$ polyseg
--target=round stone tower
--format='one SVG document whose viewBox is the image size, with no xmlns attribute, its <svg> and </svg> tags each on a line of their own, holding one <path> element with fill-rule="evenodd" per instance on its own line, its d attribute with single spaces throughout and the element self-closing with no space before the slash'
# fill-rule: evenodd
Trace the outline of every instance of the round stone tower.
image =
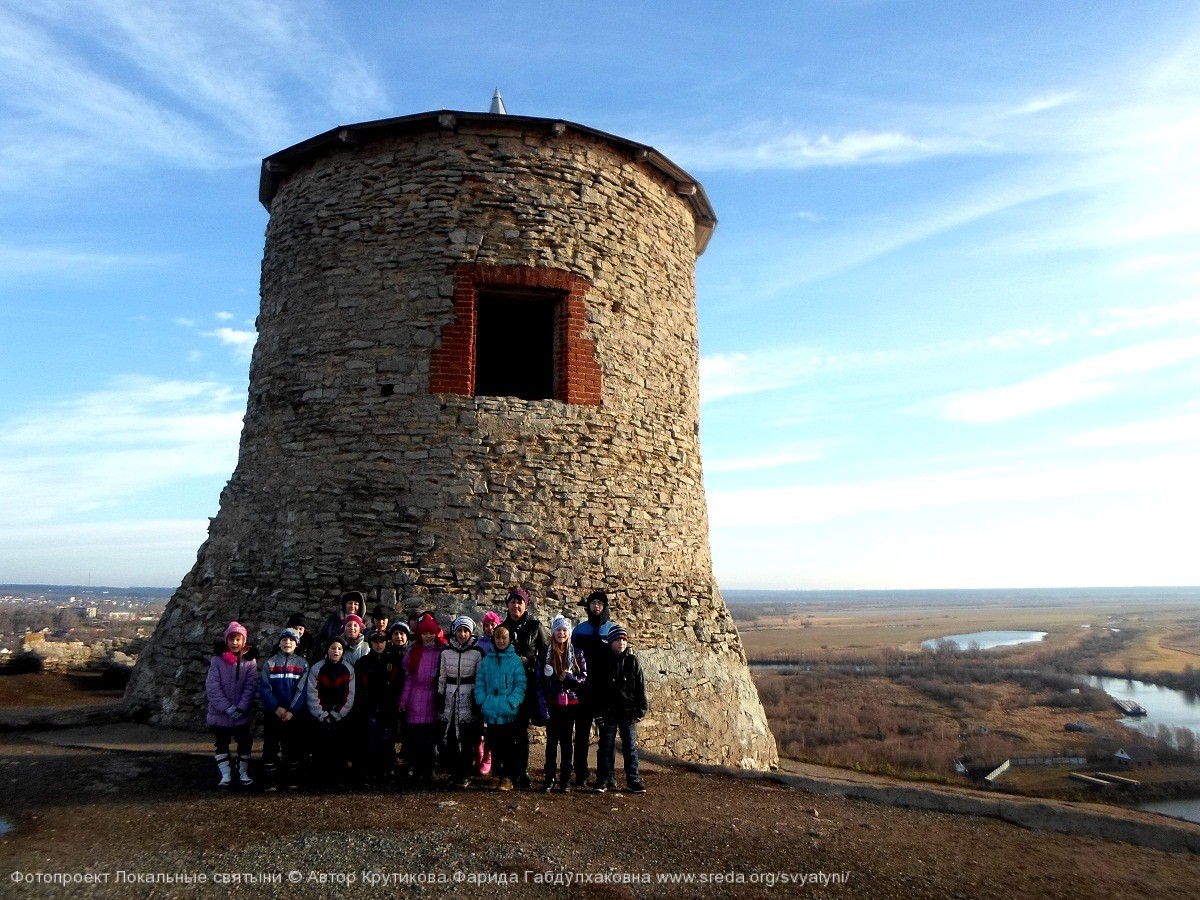
<svg viewBox="0 0 1200 900">
<path fill-rule="evenodd" d="M 703 762 L 765 768 L 777 754 L 736 630 L 712 575 L 698 433 L 698 363 L 694 265 L 716 222 L 701 185 L 652 148 L 572 123 L 549 119 L 445 111 L 340 127 L 264 159 L 259 197 L 270 212 L 262 271 L 261 304 L 239 460 L 193 569 L 184 579 L 138 664 L 125 698 L 133 712 L 165 724 L 193 726 L 202 722 L 204 674 L 213 643 L 231 618 L 245 623 L 260 647 L 269 647 L 289 614 L 302 613 L 316 626 L 348 588 L 401 612 L 433 607 L 444 622 L 460 611 L 477 619 L 517 584 L 533 593 L 532 613 L 547 623 L 559 611 L 577 621 L 582 597 L 598 587 L 609 591 L 613 619 L 629 628 L 646 676 L 651 711 L 640 731 L 645 748 Z"/>
</svg>

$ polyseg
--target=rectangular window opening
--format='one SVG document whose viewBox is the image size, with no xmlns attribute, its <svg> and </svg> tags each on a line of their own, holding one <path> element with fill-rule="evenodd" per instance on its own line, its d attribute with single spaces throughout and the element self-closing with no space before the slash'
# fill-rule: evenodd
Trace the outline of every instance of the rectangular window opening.
<svg viewBox="0 0 1200 900">
<path fill-rule="evenodd" d="M 556 395 L 556 350 L 559 307 L 564 295 L 560 292 L 526 292 L 481 290 L 478 296 L 476 314 L 475 371 L 474 395 L 479 396 L 509 396 L 529 400 L 554 399 Z"/>
</svg>

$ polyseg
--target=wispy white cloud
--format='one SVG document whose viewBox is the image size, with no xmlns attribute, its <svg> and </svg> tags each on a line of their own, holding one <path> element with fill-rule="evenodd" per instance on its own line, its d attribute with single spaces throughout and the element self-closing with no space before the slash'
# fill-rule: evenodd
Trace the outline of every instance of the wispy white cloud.
<svg viewBox="0 0 1200 900">
<path fill-rule="evenodd" d="M 203 169 L 248 163 L 297 139 L 297 123 L 316 111 L 337 120 L 348 113 L 369 117 L 384 108 L 384 91 L 374 74 L 327 24 L 324 4 L 302 1 L 284 6 L 264 0 L 148 4 L 119 0 L 48 0 L 0 13 L 0 80 L 7 86 L 0 107 L 7 121 L 0 147 L 0 188 L 21 188 L 55 173 L 81 175 L 102 168 L 124 169 L 152 162 Z M 292 100 L 302 96 L 303 109 Z"/>
<path fill-rule="evenodd" d="M 1017 227 L 1000 227 L 983 242 L 974 241 L 969 251 L 982 257 L 1006 259 L 1080 250 L 1143 249 L 1147 241 L 1200 234 L 1200 158 L 1193 149 L 1200 143 L 1200 68 L 1193 59 L 1196 40 L 1186 35 L 1173 55 L 1169 50 L 1150 59 L 1122 59 L 1087 83 L 1054 86 L 1033 95 L 1001 100 L 981 92 L 975 103 L 935 106 L 849 102 L 847 109 L 862 109 L 854 123 L 839 132 L 816 123 L 802 128 L 791 122 L 733 128 L 721 137 L 678 138 L 674 157 L 690 168 L 786 170 L 816 166 L 902 165 L 950 155 L 970 156 L 981 162 L 960 172 L 948 168 L 944 185 L 913 194 L 901 176 L 896 193 L 882 191 L 869 210 L 835 216 L 818 206 L 814 211 L 828 221 L 819 233 L 767 235 L 776 266 L 763 266 L 751 289 L 739 291 L 735 306 L 774 300 L 805 284 L 850 271 L 895 252 L 1008 215 L 1020 218 Z M 1200 284 L 1200 266 L 1193 265 L 1178 277 Z"/>
<path fill-rule="evenodd" d="M 1054 109 L 1072 102 L 1078 97 L 1078 91 L 1050 91 L 1030 98 L 1009 111 L 1008 116 L 1021 116 L 1032 115 Z"/>
<path fill-rule="evenodd" d="M 1200 300 L 1181 303 L 1107 309 L 1078 316 L 1072 322 L 1056 325 L 1035 325 L 1008 329 L 986 337 L 937 342 L 917 347 L 875 351 L 827 353 L 806 345 L 778 347 L 735 353 L 711 354 L 700 359 L 701 396 L 706 403 L 727 397 L 790 388 L 823 373 L 881 371 L 892 367 L 920 365 L 991 351 L 1010 352 L 1088 338 L 1108 337 L 1185 324 L 1200 324 Z M 1151 369 L 1158 349 L 1166 352 L 1157 360 L 1163 365 L 1171 364 L 1181 352 L 1190 360 L 1195 339 L 1188 338 L 1151 342 L 1143 352 L 1133 348 L 1098 357 L 1099 362 L 1084 362 L 1044 376 L 1051 382 L 1033 387 L 1055 387 L 1066 391 L 1069 384 L 1078 384 L 1077 390 L 1086 390 L 1081 382 L 1090 382 L 1098 390 L 1102 361 L 1112 366 L 1129 365 L 1141 358 Z M 1024 390 L 1019 384 L 986 392 L 997 401 L 1006 396 L 1014 398 Z M 954 396 L 965 400 L 982 392 Z"/>
<path fill-rule="evenodd" d="M 223 344 L 232 347 L 239 358 L 250 359 L 257 337 L 257 332 L 250 330 L 242 330 L 225 327 L 220 327 L 213 331 L 201 332 L 202 336 L 215 338 Z"/>
<path fill-rule="evenodd" d="M 704 471 L 709 474 L 752 471 L 783 467 L 822 460 L 825 455 L 824 451 L 814 449 L 800 452 L 793 452 L 749 457 L 706 460 L 704 464 Z"/>
<path fill-rule="evenodd" d="M 1200 324 L 1200 299 L 1169 304 L 1159 304 L 1142 307 L 1124 307 L 1107 310 L 1103 315 L 1084 319 L 1089 334 L 1099 336 L 1171 326 Z"/>
<path fill-rule="evenodd" d="M 234 467 L 245 397 L 227 385 L 210 382 L 165 381 L 142 377 L 123 377 L 99 390 L 42 406 L 38 410 L 0 424 L 0 494 L 7 498 L 0 515 L 0 525 L 56 520 L 86 508 L 112 507 L 154 488 L 199 477 L 229 474 Z"/>
<path fill-rule="evenodd" d="M 1074 435 L 1066 440 L 1069 445 L 1088 448 L 1145 445 L 1156 445 L 1186 442 L 1200 446 L 1200 408 L 1187 412 L 1108 427 L 1094 429 Z"/>
<path fill-rule="evenodd" d="M 1189 496 L 1200 501 L 1200 482 L 1194 477 L 1200 457 L 1195 452 L 1146 460 L 1082 463 L 1072 460 L 1056 465 L 959 470 L 922 476 L 843 483 L 708 492 L 709 518 L 714 528 L 776 527 L 819 523 L 874 512 L 902 512 L 944 507 L 980 505 L 1015 505 L 1066 498 L 1095 497 L 1119 494 L 1155 494 L 1174 498 L 1183 504 Z"/>
<path fill-rule="evenodd" d="M 90 523 L 32 524 L 28 522 L 14 524 L 0 523 L 0 571 L 5 581 L 32 583 L 65 583 L 171 587 L 177 585 L 186 572 L 186 565 L 207 535 L 208 519 L 124 520 Z"/>
<path fill-rule="evenodd" d="M 0 248 L 0 278 L 8 279 L 33 275 L 54 274 L 59 276 L 67 274 L 73 277 L 88 277 L 120 271 L 166 266 L 177 258 L 172 254 L 118 254 L 67 247 L 37 246 L 22 246 L 4 243 Z"/>
<path fill-rule="evenodd" d="M 245 362 L 250 359 L 257 339 L 257 332 L 251 328 L 241 329 L 225 326 L 220 326 L 212 330 L 203 330 L 196 318 L 179 316 L 172 320 L 176 325 L 193 330 L 201 337 L 213 339 L 222 345 L 233 350 L 235 358 Z M 213 315 L 218 321 L 228 321 L 236 317 L 230 312 L 218 312 Z"/>
<path fill-rule="evenodd" d="M 764 127 L 756 126 L 735 134 L 722 135 L 720 139 L 694 142 L 688 146 L 687 155 L 691 165 L 704 169 L 760 170 L 767 169 L 803 169 L 826 166 L 899 164 L 926 158 L 950 155 L 981 148 L 964 139 L 944 136 L 919 136 L 895 130 L 849 130 L 836 135 L 827 133 L 814 134 L 794 129 L 781 134 L 770 134 Z"/>
<path fill-rule="evenodd" d="M 1063 366 L 1039 376 L 1012 385 L 956 393 L 932 402 L 940 416 L 951 421 L 982 424 L 1013 420 L 1048 410 L 1110 394 L 1119 389 L 1126 378 L 1200 358 L 1200 336 L 1144 343 Z"/>
</svg>

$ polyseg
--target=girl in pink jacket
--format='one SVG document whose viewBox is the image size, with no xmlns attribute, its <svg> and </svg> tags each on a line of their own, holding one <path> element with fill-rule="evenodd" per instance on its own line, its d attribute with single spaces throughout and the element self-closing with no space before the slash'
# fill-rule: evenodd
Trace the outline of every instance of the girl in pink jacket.
<svg viewBox="0 0 1200 900">
<path fill-rule="evenodd" d="M 405 655 L 406 679 L 399 703 L 399 710 L 405 719 L 405 753 L 416 781 L 425 784 L 432 783 L 434 777 L 436 746 L 439 727 L 436 703 L 440 652 L 448 644 L 432 613 L 426 612 L 419 619 L 416 628 L 418 639 Z"/>
</svg>

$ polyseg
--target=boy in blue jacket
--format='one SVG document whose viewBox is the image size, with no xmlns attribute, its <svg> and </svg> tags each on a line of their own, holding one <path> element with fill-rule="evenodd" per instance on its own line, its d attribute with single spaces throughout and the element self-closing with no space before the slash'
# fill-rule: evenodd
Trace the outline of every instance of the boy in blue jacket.
<svg viewBox="0 0 1200 900">
<path fill-rule="evenodd" d="M 308 662 L 298 651 L 300 634 L 289 626 L 280 633 L 278 652 L 263 663 L 260 677 L 259 692 L 264 712 L 263 771 L 266 791 L 274 791 L 281 773 L 289 785 L 294 783 L 300 762 L 300 755 L 304 736 L 301 732 L 303 725 L 299 717 L 304 707 Z"/>
</svg>

